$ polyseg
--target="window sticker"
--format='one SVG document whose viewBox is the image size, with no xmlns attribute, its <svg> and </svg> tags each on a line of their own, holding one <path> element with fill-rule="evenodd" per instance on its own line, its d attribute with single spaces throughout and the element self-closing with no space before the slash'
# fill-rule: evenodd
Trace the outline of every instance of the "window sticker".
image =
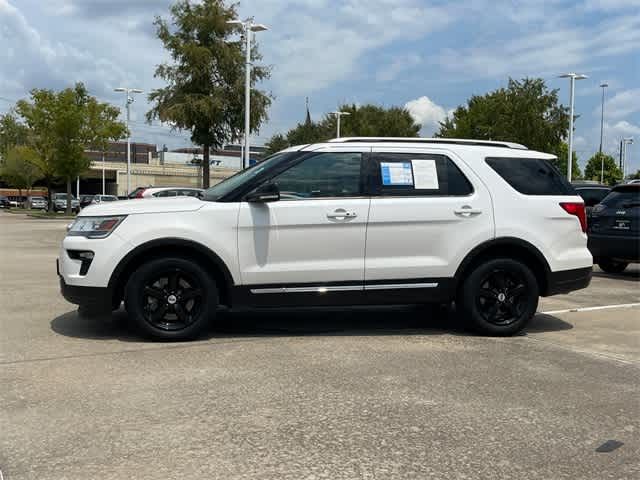
<svg viewBox="0 0 640 480">
<path fill-rule="evenodd" d="M 418 160 L 416 159 L 411 161 L 415 178 L 415 189 L 435 190 L 439 189 L 439 185 L 436 165 L 436 161 L 432 159 L 422 159 Z"/>
<path fill-rule="evenodd" d="M 383 186 L 413 186 L 413 175 L 411 162 L 380 162 L 382 181 Z"/>
</svg>

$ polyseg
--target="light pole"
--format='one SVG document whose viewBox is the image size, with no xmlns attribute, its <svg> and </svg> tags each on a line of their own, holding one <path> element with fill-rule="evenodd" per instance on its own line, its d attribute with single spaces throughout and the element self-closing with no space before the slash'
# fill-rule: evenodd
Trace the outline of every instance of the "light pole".
<svg viewBox="0 0 640 480">
<path fill-rule="evenodd" d="M 245 99 L 244 132 L 244 153 L 242 163 L 242 168 L 248 168 L 250 155 L 249 156 L 250 116 L 250 86 L 251 64 L 251 32 L 256 32 L 268 30 L 266 26 L 262 24 L 255 24 L 252 16 L 244 21 L 236 20 L 230 20 L 225 23 L 235 25 L 241 25 L 244 30 L 245 40 L 246 44 L 245 49 Z"/>
<path fill-rule="evenodd" d="M 335 112 L 330 112 L 330 114 L 335 115 L 337 120 L 337 127 L 336 138 L 340 138 L 340 130 L 341 116 L 348 116 L 352 113 L 348 112 L 338 111 L 333 111 Z"/>
<path fill-rule="evenodd" d="M 622 165 L 623 181 L 625 180 L 626 174 L 627 160 L 628 162 L 627 155 L 627 146 L 634 143 L 634 139 L 631 137 L 627 138 L 623 138 L 622 140 L 623 146 L 623 160 Z"/>
<path fill-rule="evenodd" d="M 132 93 L 143 93 L 142 89 L 119 87 L 114 89 L 114 91 L 119 92 L 124 92 L 126 95 L 126 125 L 128 134 L 127 141 L 127 160 L 126 179 L 127 183 L 126 194 L 128 196 L 130 192 L 130 169 L 130 133 L 129 129 L 130 111 L 130 104 L 134 101 Z"/>
<path fill-rule="evenodd" d="M 603 183 L 604 171 L 604 158 L 602 154 L 603 144 L 603 137 L 604 115 L 605 94 L 605 90 L 609 85 L 605 82 L 599 85 L 602 89 L 601 115 L 600 141 L 599 151 L 601 158 L 601 183 Z"/>
<path fill-rule="evenodd" d="M 572 176 L 572 160 L 573 138 L 574 105 L 574 98 L 575 80 L 579 80 L 588 78 L 586 75 L 573 73 L 567 73 L 559 76 L 559 78 L 570 78 L 570 115 L 569 136 L 568 155 L 567 178 L 570 183 Z"/>
</svg>

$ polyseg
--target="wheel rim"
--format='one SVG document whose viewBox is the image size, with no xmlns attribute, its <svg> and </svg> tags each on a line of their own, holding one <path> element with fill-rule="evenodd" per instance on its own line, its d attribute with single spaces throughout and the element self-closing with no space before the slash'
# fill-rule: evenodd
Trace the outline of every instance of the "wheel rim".
<svg viewBox="0 0 640 480">
<path fill-rule="evenodd" d="M 527 301 L 526 295 L 527 289 L 525 279 L 520 275 L 513 272 L 502 270 L 494 270 L 486 276 L 480 285 L 480 290 L 477 296 L 477 307 L 479 312 L 486 321 L 492 324 L 500 326 L 506 326 L 515 322 L 521 317 L 525 310 Z"/>
<path fill-rule="evenodd" d="M 203 299 L 203 292 L 200 283 L 194 276 L 179 269 L 173 269 L 153 276 L 143 285 L 142 301 L 143 313 L 146 321 L 155 328 L 166 331 L 174 331 L 183 329 L 192 324 L 197 319 L 202 307 Z"/>
</svg>

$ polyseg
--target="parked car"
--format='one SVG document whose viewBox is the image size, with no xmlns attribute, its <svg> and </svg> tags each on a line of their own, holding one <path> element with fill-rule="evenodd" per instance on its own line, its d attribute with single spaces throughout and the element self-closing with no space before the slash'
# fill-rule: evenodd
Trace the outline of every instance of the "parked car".
<svg viewBox="0 0 640 480">
<path fill-rule="evenodd" d="M 11 206 L 11 204 L 9 200 L 6 196 L 0 196 L 0 209 L 9 209 Z"/>
<path fill-rule="evenodd" d="M 598 204 L 608 195 L 611 190 L 611 187 L 595 182 L 591 183 L 579 182 L 574 182 L 572 185 L 577 193 L 584 199 L 587 215 L 589 217 L 594 206 Z"/>
<path fill-rule="evenodd" d="M 187 187 L 139 187 L 129 195 L 129 198 L 135 199 L 157 197 L 171 197 L 182 196 L 201 197 L 204 191 L 204 189 Z"/>
<path fill-rule="evenodd" d="M 89 205 L 92 201 L 95 195 L 93 194 L 88 194 L 84 195 L 81 195 L 79 200 L 80 206 L 80 208 L 84 208 Z"/>
<path fill-rule="evenodd" d="M 15 196 L 9 196 L 8 198 L 10 203 L 10 207 L 14 208 L 18 208 L 22 206 L 25 199 L 25 197 Z"/>
<path fill-rule="evenodd" d="M 58 262 L 62 296 L 86 312 L 117 309 L 123 299 L 130 319 L 145 334 L 162 339 L 191 338 L 203 332 L 221 304 L 239 307 L 430 303 L 456 302 L 458 312 L 476 331 L 492 335 L 511 335 L 521 330 L 535 314 L 539 297 L 585 288 L 591 280 L 592 257 L 587 248 L 585 203 L 549 161 L 556 157 L 507 142 L 441 139 L 341 138 L 324 143 L 288 148 L 206 190 L 202 200 L 188 197 L 142 202 L 129 201 L 95 206 L 79 214 L 63 240 Z"/>
<path fill-rule="evenodd" d="M 592 212 L 588 235 L 588 246 L 596 262 L 603 271 L 610 273 L 619 273 L 625 270 L 629 263 L 635 263 L 640 262 L 640 183 L 615 186 L 599 205 L 595 206 Z"/>
<path fill-rule="evenodd" d="M 93 196 L 91 201 L 90 204 L 99 204 L 105 202 L 110 202 L 117 201 L 119 200 L 117 196 L 111 195 L 102 195 L 98 194 Z"/>
<path fill-rule="evenodd" d="M 39 209 L 46 210 L 48 206 L 46 197 L 41 196 L 30 196 L 23 202 L 23 208 L 28 209 Z"/>
<path fill-rule="evenodd" d="M 630 184 L 640 184 L 640 179 L 633 179 L 627 182 Z"/>
<path fill-rule="evenodd" d="M 66 211 L 67 205 L 67 193 L 54 193 L 52 199 L 52 208 L 54 212 Z M 71 199 L 71 207 L 72 211 L 76 213 L 80 211 L 80 205 L 79 201 L 72 196 Z"/>
</svg>

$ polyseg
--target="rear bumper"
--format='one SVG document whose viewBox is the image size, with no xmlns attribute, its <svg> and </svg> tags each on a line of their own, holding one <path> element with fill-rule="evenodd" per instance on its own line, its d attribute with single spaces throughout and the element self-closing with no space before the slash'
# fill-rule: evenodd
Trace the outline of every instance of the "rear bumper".
<svg viewBox="0 0 640 480">
<path fill-rule="evenodd" d="M 92 310 L 108 312 L 113 310 L 113 293 L 109 287 L 92 287 L 69 285 L 65 282 L 63 277 L 59 273 L 58 259 L 56 261 L 56 267 L 59 275 L 60 289 L 62 296 L 69 302 Z"/>
<path fill-rule="evenodd" d="M 606 258 L 610 258 L 634 262 L 640 261 L 640 238 L 636 236 L 617 236 L 593 234 L 589 234 L 588 239 L 588 247 L 596 262 L 600 259 Z"/>
<path fill-rule="evenodd" d="M 547 296 L 566 293 L 577 290 L 586 288 L 590 283 L 592 276 L 592 266 L 583 268 L 553 272 L 549 273 L 547 284 L 547 289 L 544 296 Z"/>
</svg>

